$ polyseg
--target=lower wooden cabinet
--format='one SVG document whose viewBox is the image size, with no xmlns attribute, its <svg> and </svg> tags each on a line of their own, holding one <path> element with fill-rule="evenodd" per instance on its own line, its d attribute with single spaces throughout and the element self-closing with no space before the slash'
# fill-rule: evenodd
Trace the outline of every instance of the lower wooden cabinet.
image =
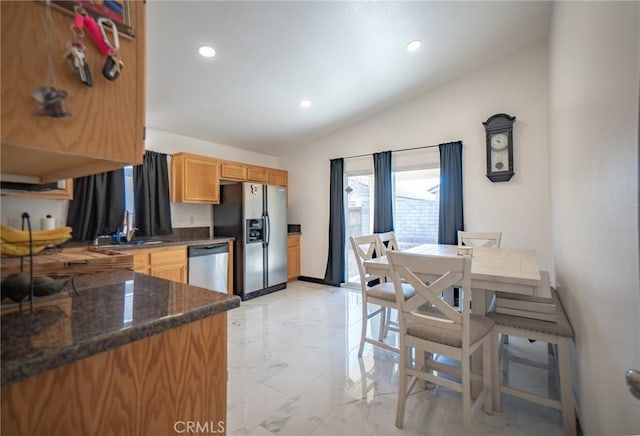
<svg viewBox="0 0 640 436">
<path fill-rule="evenodd" d="M 300 274 L 300 235 L 288 235 L 288 280 L 296 280 Z"/>
<path fill-rule="evenodd" d="M 187 283 L 187 249 L 185 245 L 181 246 L 134 250 L 133 255 L 134 272 L 145 274 L 164 279 L 183 283 Z"/>
<path fill-rule="evenodd" d="M 164 265 L 166 266 L 150 267 L 150 271 L 149 275 L 155 277 L 162 278 L 168 280 L 182 283 L 186 283 L 186 265 Z"/>
<path fill-rule="evenodd" d="M 102 434 L 125 435 L 160 435 L 181 433 L 190 434 L 185 429 L 189 421 L 197 421 L 199 425 L 210 425 L 208 433 L 227 434 L 227 314 L 222 313 L 196 322 L 186 324 L 94 355 L 28 378 L 20 382 L 3 387 L 1 391 L 1 431 L 3 435 L 98 435 Z M 50 334 L 47 340 L 58 339 L 58 335 Z"/>
</svg>

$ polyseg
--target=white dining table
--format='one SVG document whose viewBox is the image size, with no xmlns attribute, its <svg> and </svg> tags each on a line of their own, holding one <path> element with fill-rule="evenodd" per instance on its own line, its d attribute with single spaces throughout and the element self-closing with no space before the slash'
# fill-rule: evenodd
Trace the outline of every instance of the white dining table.
<svg viewBox="0 0 640 436">
<path fill-rule="evenodd" d="M 498 291 L 547 298 L 551 298 L 551 294 L 549 284 L 540 273 L 537 257 L 535 250 L 525 250 L 505 248 L 495 248 L 473 247 L 471 269 L 471 281 L 473 306 L 472 312 L 483 315 L 487 313 L 487 297 L 492 293 L 486 291 Z M 458 246 L 454 245 L 434 244 L 423 244 L 402 251 L 409 253 L 428 255 L 458 256 Z M 383 276 L 390 276 L 390 267 L 385 256 L 364 261 L 364 268 L 371 274 Z"/>
<path fill-rule="evenodd" d="M 471 269 L 472 307 L 472 313 L 486 315 L 488 305 L 494 291 L 498 291 L 524 295 L 551 298 L 550 286 L 547 275 L 540 274 L 536 251 L 504 248 L 495 248 L 473 247 Z M 454 245 L 434 244 L 423 244 L 402 251 L 410 253 L 425 255 L 458 256 L 458 246 Z M 364 261 L 364 266 L 368 273 L 383 277 L 391 275 L 390 267 L 385 256 Z M 482 360 L 480 355 L 477 351 L 472 358 L 472 370 L 476 373 L 482 373 Z M 480 383 L 472 382 L 472 394 L 475 398 L 480 391 Z M 417 364 L 421 366 L 425 356 L 416 356 L 418 360 Z"/>
</svg>

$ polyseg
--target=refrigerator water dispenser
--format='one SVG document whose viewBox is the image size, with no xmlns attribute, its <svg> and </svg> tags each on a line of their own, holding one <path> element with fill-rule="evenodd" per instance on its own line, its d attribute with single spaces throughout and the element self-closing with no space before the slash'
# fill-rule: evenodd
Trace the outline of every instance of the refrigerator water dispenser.
<svg viewBox="0 0 640 436">
<path fill-rule="evenodd" d="M 264 242 L 263 227 L 263 219 L 246 219 L 246 239 L 247 243 L 256 242 Z"/>
</svg>

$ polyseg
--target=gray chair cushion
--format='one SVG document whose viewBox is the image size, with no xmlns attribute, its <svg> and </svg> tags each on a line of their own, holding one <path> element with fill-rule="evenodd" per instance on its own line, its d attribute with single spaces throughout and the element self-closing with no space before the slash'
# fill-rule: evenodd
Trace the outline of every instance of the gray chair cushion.
<svg viewBox="0 0 640 436">
<path fill-rule="evenodd" d="M 574 332 L 555 289 L 551 287 L 552 298 L 556 306 L 557 322 L 552 322 L 523 317 L 511 315 L 501 314 L 494 311 L 488 313 L 487 316 L 493 320 L 496 325 L 538 332 L 565 337 L 574 338 Z"/>
<path fill-rule="evenodd" d="M 385 282 L 374 286 L 367 291 L 367 295 L 376 298 L 389 301 L 396 302 L 395 290 L 392 282 Z M 405 300 L 412 297 L 415 293 L 414 288 L 410 285 L 402 282 L 402 288 Z"/>
<path fill-rule="evenodd" d="M 407 334 L 416 337 L 438 343 L 459 348 L 462 348 L 462 333 L 459 331 L 454 331 L 447 329 L 434 327 L 414 322 L 410 322 L 407 327 Z M 473 344 L 489 333 L 494 326 L 494 322 L 486 316 L 470 314 L 470 343 Z M 418 313 L 422 313 L 443 318 L 445 317 L 436 309 L 424 306 L 418 309 Z"/>
</svg>

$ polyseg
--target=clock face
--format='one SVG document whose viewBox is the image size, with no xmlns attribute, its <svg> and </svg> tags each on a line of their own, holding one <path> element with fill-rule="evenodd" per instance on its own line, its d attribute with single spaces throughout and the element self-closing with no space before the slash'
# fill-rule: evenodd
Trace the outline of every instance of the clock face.
<svg viewBox="0 0 640 436">
<path fill-rule="evenodd" d="M 508 145 L 508 135 L 505 133 L 498 133 L 491 136 L 491 148 L 495 150 L 504 150 Z"/>
</svg>

